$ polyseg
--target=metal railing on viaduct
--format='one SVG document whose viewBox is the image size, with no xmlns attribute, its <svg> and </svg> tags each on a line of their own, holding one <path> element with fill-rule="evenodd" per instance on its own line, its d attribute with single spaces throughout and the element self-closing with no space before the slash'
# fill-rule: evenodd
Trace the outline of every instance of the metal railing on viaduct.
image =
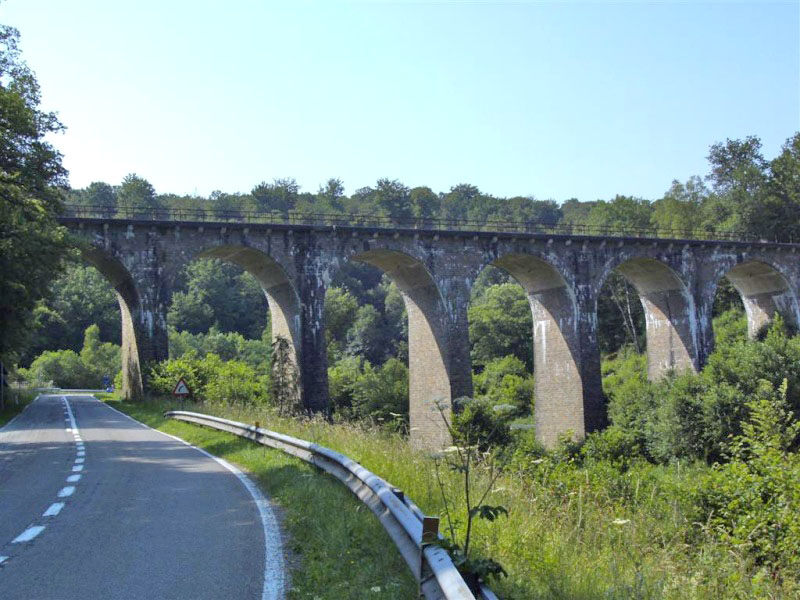
<svg viewBox="0 0 800 600">
<path fill-rule="evenodd" d="M 123 382 L 127 396 L 141 395 L 144 381 L 140 364 L 168 358 L 166 313 L 186 265 L 197 258 L 215 258 L 236 263 L 260 282 L 269 302 L 273 335 L 289 340 L 298 370 L 303 404 L 311 411 L 326 410 L 328 401 L 327 354 L 324 317 L 326 289 L 349 260 L 367 263 L 383 271 L 401 290 L 408 317 L 409 369 L 409 408 L 413 443 L 431 448 L 449 444 L 436 404 L 472 394 L 471 344 L 467 314 L 473 285 L 484 268 L 491 265 L 505 270 L 524 287 L 532 311 L 535 384 L 534 416 L 537 438 L 549 446 L 568 430 L 579 437 L 606 424 L 606 409 L 601 387 L 597 303 L 609 275 L 619 273 L 637 289 L 646 317 L 648 374 L 653 379 L 673 370 L 701 369 L 713 347 L 712 311 L 718 283 L 726 277 L 739 293 L 746 310 L 749 334 L 754 335 L 779 312 L 790 324 L 799 324 L 800 246 L 699 231 L 672 232 L 493 221 L 405 220 L 367 215 L 325 215 L 230 212 L 172 208 L 152 210 L 67 206 L 60 220 L 77 236 L 84 258 L 99 269 L 117 291 L 122 315 Z"/>
<path fill-rule="evenodd" d="M 729 241 L 792 243 L 792 239 L 780 240 L 768 240 L 742 232 L 724 232 L 700 229 L 643 228 L 535 221 L 521 221 L 489 219 L 482 221 L 461 219 L 398 217 L 372 214 L 312 213 L 297 211 L 247 211 L 170 207 L 159 208 L 113 207 L 69 204 L 64 206 L 62 220 L 84 219 L 121 220 L 127 221 L 165 223 L 210 223 L 338 227 L 359 227 L 379 229 L 411 229 L 456 232 L 479 232 L 621 237 L 644 238 L 660 238 L 682 240 Z"/>
</svg>

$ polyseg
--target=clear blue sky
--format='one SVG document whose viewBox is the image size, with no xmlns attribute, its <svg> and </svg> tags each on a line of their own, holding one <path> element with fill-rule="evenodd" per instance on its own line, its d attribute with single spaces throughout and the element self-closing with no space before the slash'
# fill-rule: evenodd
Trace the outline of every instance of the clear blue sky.
<svg viewBox="0 0 800 600">
<path fill-rule="evenodd" d="M 63 153 L 73 188 L 98 180 L 116 184 L 130 171 L 149 179 L 159 192 L 207 194 L 214 190 L 246 192 L 261 181 L 294 176 L 305 191 L 315 191 L 328 177 L 341 177 L 348 193 L 386 177 L 443 191 L 465 181 L 497 196 L 530 195 L 540 198 L 593 200 L 623 193 L 654 199 L 661 196 L 672 180 L 707 173 L 706 154 L 711 143 L 754 134 L 762 138 L 765 156 L 773 158 L 787 138 L 800 128 L 800 2 L 408 2 L 131 0 L 7 0 L 0 5 L 0 21 L 21 30 L 23 55 L 41 82 L 44 108 L 57 111 L 68 130 L 53 141 Z"/>
</svg>

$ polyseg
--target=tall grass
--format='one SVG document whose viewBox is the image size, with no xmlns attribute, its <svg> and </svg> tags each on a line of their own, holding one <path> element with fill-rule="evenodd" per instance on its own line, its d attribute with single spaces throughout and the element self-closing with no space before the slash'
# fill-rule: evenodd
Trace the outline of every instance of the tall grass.
<svg viewBox="0 0 800 600">
<path fill-rule="evenodd" d="M 510 514 L 493 523 L 477 521 L 472 544 L 477 554 L 498 560 L 510 575 L 490 584 L 501 597 L 526 599 L 735 598 L 764 597 L 769 598 L 800 597 L 797 579 L 776 580 L 764 574 L 734 547 L 724 546 L 705 533 L 704 523 L 693 523 L 692 484 L 709 468 L 699 463 L 658 466 L 636 461 L 625 471 L 603 461 L 578 467 L 567 458 L 560 461 L 518 454 L 495 485 L 486 503 L 505 506 Z M 369 513 L 339 484 L 300 461 L 227 435 L 180 423 L 165 421 L 159 413 L 171 407 L 162 402 L 122 407 L 136 417 L 223 456 L 255 473 L 269 494 L 284 507 L 291 546 L 298 554 L 293 598 L 344 598 L 415 597 L 413 583 L 397 553 L 391 556 L 382 547 L 391 543 Z M 300 420 L 279 417 L 270 411 L 190 406 L 186 408 L 248 422 L 327 446 L 345 454 L 401 489 L 428 514 L 441 515 L 443 506 L 431 457 L 411 449 L 404 438 L 383 429 L 351 423 L 331 424 L 320 419 Z M 443 473 L 446 494 L 463 514 L 463 481 L 457 473 Z M 332 552 L 346 564 L 328 566 L 322 555 Z M 344 589 L 357 577 L 363 590 L 381 589 L 370 593 Z"/>
</svg>

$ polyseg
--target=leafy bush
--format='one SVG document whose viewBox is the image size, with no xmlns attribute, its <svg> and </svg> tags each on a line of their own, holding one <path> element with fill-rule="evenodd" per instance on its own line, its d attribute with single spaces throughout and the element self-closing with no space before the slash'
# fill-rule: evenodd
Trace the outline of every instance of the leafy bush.
<svg viewBox="0 0 800 600">
<path fill-rule="evenodd" d="M 345 419 L 353 418 L 353 391 L 357 381 L 362 377 L 364 368 L 364 359 L 359 356 L 345 356 L 328 369 L 328 380 L 331 408 L 334 414 Z"/>
<path fill-rule="evenodd" d="M 179 379 L 183 378 L 195 398 L 203 398 L 204 390 L 209 380 L 214 362 L 220 360 L 214 355 L 207 355 L 208 360 L 199 358 L 197 351 L 189 351 L 178 358 L 172 359 L 155 364 L 151 369 L 148 380 L 152 392 L 158 395 L 170 395 Z"/>
<path fill-rule="evenodd" d="M 188 352 L 193 351 L 201 357 L 211 353 L 219 356 L 223 361 L 234 360 L 241 361 L 259 370 L 266 370 L 269 364 L 270 352 L 269 331 L 265 330 L 265 338 L 260 340 L 247 339 L 239 333 L 233 332 L 224 333 L 213 327 L 208 333 L 193 334 L 187 331 L 180 331 L 170 328 L 169 335 L 170 358 L 179 358 Z"/>
<path fill-rule="evenodd" d="M 482 372 L 473 377 L 473 384 L 476 396 L 496 405 L 509 405 L 514 407 L 513 416 L 529 416 L 533 410 L 534 387 L 534 381 L 523 362 L 513 355 L 509 355 L 504 357 L 491 360 L 485 366 Z"/>
<path fill-rule="evenodd" d="M 581 448 L 581 453 L 587 464 L 605 462 L 610 464 L 621 470 L 626 470 L 632 461 L 643 454 L 636 435 L 629 431 L 613 425 L 600 432 L 595 432 L 587 436 Z"/>
<path fill-rule="evenodd" d="M 713 471 L 703 479 L 696 491 L 696 499 L 700 513 L 699 517 L 711 534 L 736 548 L 744 549 L 760 565 L 765 565 L 773 575 L 783 570 L 787 573 L 797 573 L 800 567 L 800 457 L 794 450 L 800 433 L 800 423 L 794 417 L 787 401 L 788 382 L 784 381 L 777 391 L 769 381 L 760 380 L 754 397 L 746 403 L 751 414 L 742 427 L 743 432 L 731 444 L 732 458 L 727 464 L 714 466 Z"/>
<path fill-rule="evenodd" d="M 363 375 L 356 380 L 352 387 L 353 414 L 356 418 L 371 419 L 380 423 L 399 423 L 402 427 L 407 423 L 408 415 L 408 370 L 405 364 L 397 359 L 391 358 L 377 369 L 365 361 Z"/>
<path fill-rule="evenodd" d="M 86 386 L 90 379 L 88 372 L 79 355 L 71 350 L 60 350 L 58 351 L 46 351 L 36 358 L 28 369 L 21 368 L 19 372 L 23 378 L 32 384 L 42 386 L 54 385 L 66 388 L 80 388 Z"/>
<path fill-rule="evenodd" d="M 800 409 L 800 338 L 790 336 L 783 320 L 778 315 L 761 341 L 748 341 L 740 337 L 730 345 L 719 344 L 701 373 L 673 374 L 658 382 L 649 382 L 645 379 L 643 358 L 631 355 L 623 355 L 603 366 L 606 377 L 604 388 L 609 397 L 609 415 L 612 423 L 629 434 L 646 457 L 657 462 L 666 462 L 678 458 L 698 458 L 711 462 L 725 460 L 731 439 L 742 433 L 741 425 L 749 416 L 749 407 L 746 400 L 758 392 L 760 380 L 766 380 L 776 388 L 786 378 L 787 404 L 796 414 Z"/>
<path fill-rule="evenodd" d="M 508 422 L 508 411 L 496 410 L 492 402 L 480 399 L 460 398 L 454 402 L 454 413 L 452 417 L 452 435 L 456 444 L 468 447 L 477 447 L 482 453 L 494 447 L 500 447 L 508 445 L 512 439 Z"/>
<path fill-rule="evenodd" d="M 253 367 L 241 361 L 224 361 L 214 354 L 208 354 L 202 359 L 192 350 L 178 358 L 155 364 L 150 372 L 149 383 L 153 392 L 160 395 L 170 395 L 179 379 L 183 378 L 192 392 L 193 398 L 216 404 L 242 405 L 249 404 L 259 404 L 266 401 L 268 380 L 266 375 L 259 376 Z"/>
<path fill-rule="evenodd" d="M 259 378 L 254 369 L 246 363 L 237 361 L 226 361 L 218 364 L 208 381 L 204 389 L 205 401 L 214 403 L 243 406 L 250 404 L 255 405 L 264 403 L 267 398 L 267 379 L 263 377 Z"/>
</svg>

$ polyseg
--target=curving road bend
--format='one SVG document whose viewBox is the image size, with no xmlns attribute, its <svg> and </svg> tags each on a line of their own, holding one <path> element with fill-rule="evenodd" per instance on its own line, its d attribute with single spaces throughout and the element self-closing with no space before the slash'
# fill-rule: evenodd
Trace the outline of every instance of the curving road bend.
<svg viewBox="0 0 800 600">
<path fill-rule="evenodd" d="M 154 431 L 87 395 L 42 395 L 0 432 L 0 596 L 4 600 L 27 599 L 253 599 L 270 600 L 284 597 L 284 555 L 277 525 L 268 503 L 249 480 L 233 467 L 165 434 Z"/>
</svg>

